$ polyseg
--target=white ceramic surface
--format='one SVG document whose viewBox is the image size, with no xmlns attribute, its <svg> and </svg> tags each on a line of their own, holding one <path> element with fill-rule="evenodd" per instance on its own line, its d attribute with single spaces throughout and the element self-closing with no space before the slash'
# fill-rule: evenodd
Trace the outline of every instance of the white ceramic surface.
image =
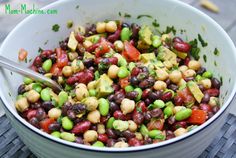
<svg viewBox="0 0 236 158">
<path fill-rule="evenodd" d="M 33 58 L 37 55 L 37 51 L 39 47 L 46 48 L 53 48 L 57 46 L 59 41 L 65 38 L 71 30 L 66 28 L 66 22 L 71 19 L 74 23 L 83 25 L 88 22 L 93 22 L 106 19 L 125 19 L 118 16 L 118 12 L 131 14 L 132 18 L 124 20 L 140 23 L 138 24 L 150 24 L 154 20 L 149 18 L 136 19 L 137 15 L 144 14 L 152 15 L 161 25 L 161 31 L 168 25 L 174 25 L 177 30 L 179 35 L 185 39 L 191 39 L 196 38 L 199 32 L 207 42 L 209 46 L 201 49 L 201 60 L 207 68 L 213 71 L 216 76 L 222 76 L 224 81 L 221 90 L 221 102 L 223 106 L 217 114 L 200 127 L 183 136 L 160 143 L 138 147 L 132 147 L 123 149 L 107 148 L 98 148 L 75 144 L 54 138 L 37 129 L 29 124 L 18 115 L 14 107 L 14 102 L 16 95 L 16 90 L 18 86 L 22 81 L 22 77 L 16 74 L 11 74 L 8 70 L 0 70 L 0 92 L 1 98 L 5 104 L 4 108 L 7 115 L 21 138 L 38 157 L 59 158 L 69 157 L 71 158 L 78 157 L 101 158 L 99 157 L 114 158 L 123 157 L 138 158 L 145 157 L 149 158 L 160 157 L 197 157 L 210 143 L 220 128 L 228 112 L 227 107 L 232 100 L 236 89 L 236 74 L 231 72 L 233 67 L 236 67 L 236 53 L 234 45 L 222 28 L 206 15 L 187 5 L 178 1 L 172 0 L 151 0 L 147 1 L 143 0 L 121 0 L 117 1 L 113 0 L 102 0 L 98 1 L 88 0 L 62 0 L 49 6 L 51 8 L 55 8 L 59 11 L 57 15 L 37 15 L 31 16 L 19 24 L 9 35 L 2 45 L 0 50 L 0 54 L 14 61 L 17 61 L 17 53 L 20 48 L 25 48 L 29 53 L 28 59 Z M 60 24 L 60 31 L 56 33 L 51 30 L 52 25 Z M 221 51 L 220 56 L 215 56 L 213 53 L 215 46 Z M 203 62 L 202 57 L 203 53 L 207 55 L 207 63 Z M 179 32 L 182 28 L 187 32 L 181 35 Z M 218 66 L 213 65 L 215 60 Z M 80 9 L 75 9 L 78 4 Z M 48 41 L 46 45 L 43 44 Z"/>
</svg>

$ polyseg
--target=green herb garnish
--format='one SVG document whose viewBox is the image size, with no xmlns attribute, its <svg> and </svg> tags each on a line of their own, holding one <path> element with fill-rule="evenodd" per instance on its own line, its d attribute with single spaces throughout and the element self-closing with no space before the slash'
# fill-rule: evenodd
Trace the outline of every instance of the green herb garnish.
<svg viewBox="0 0 236 158">
<path fill-rule="evenodd" d="M 206 47 L 208 44 L 208 43 L 204 41 L 200 34 L 198 34 L 198 39 L 200 42 L 202 46 L 202 47 Z"/>
<path fill-rule="evenodd" d="M 152 18 L 152 16 L 148 15 L 138 15 L 137 18 L 138 19 L 145 17 L 150 18 Z"/>
<path fill-rule="evenodd" d="M 56 24 L 52 26 L 52 30 L 55 32 L 58 32 L 60 27 L 58 24 Z"/>
<path fill-rule="evenodd" d="M 207 56 L 204 54 L 203 56 L 204 62 L 207 62 Z"/>
<path fill-rule="evenodd" d="M 158 24 L 156 18 L 152 23 L 153 26 L 155 27 L 159 27 L 160 26 L 159 22 Z"/>
<path fill-rule="evenodd" d="M 169 27 L 171 26 L 167 26 L 166 29 L 162 34 L 168 34 L 172 32 L 175 36 L 176 33 L 176 28 L 175 30 L 174 26 Z"/>
<path fill-rule="evenodd" d="M 78 9 L 79 7 L 79 5 L 78 5 L 74 8 Z"/>
<path fill-rule="evenodd" d="M 199 60 L 200 56 L 199 57 L 200 49 L 199 47 L 198 49 L 198 43 L 197 39 L 195 39 L 189 42 L 190 46 L 191 44 L 191 49 L 190 54 L 195 60 Z"/>
<path fill-rule="evenodd" d="M 125 13 L 124 16 L 126 18 L 131 18 L 131 15 L 127 13 Z"/>
<path fill-rule="evenodd" d="M 43 51 L 44 50 L 40 47 L 39 46 L 38 53 L 42 53 Z"/>
<path fill-rule="evenodd" d="M 219 56 L 220 52 L 219 51 L 217 48 L 215 48 L 214 53 L 214 55 Z"/>
<path fill-rule="evenodd" d="M 71 20 L 67 21 L 67 27 L 68 29 L 72 27 L 73 26 L 73 22 L 74 21 Z"/>
</svg>

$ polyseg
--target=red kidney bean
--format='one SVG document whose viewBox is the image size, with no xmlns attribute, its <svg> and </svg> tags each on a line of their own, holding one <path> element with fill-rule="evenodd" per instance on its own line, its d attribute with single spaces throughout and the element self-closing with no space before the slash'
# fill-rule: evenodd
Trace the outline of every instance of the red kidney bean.
<svg viewBox="0 0 236 158">
<path fill-rule="evenodd" d="M 132 35 L 131 38 L 134 39 L 138 39 L 138 33 L 140 29 L 140 25 L 139 27 L 136 23 L 132 23 L 131 26 L 132 31 Z"/>
<path fill-rule="evenodd" d="M 198 84 L 199 89 L 203 92 L 205 89 L 203 85 L 202 84 Z"/>
<path fill-rule="evenodd" d="M 107 37 L 107 40 L 113 43 L 117 40 L 118 40 L 120 36 L 121 30 L 119 27 L 115 32 L 115 33 L 112 34 Z"/>
<path fill-rule="evenodd" d="M 212 84 L 212 87 L 218 89 L 220 89 L 221 83 L 218 79 L 213 77 L 211 80 Z"/>
<path fill-rule="evenodd" d="M 135 137 L 135 136 L 136 135 L 128 130 L 122 132 L 122 136 L 123 136 L 128 140 Z"/>
<path fill-rule="evenodd" d="M 131 76 L 137 76 L 141 71 L 141 69 L 137 67 L 134 67 L 131 72 Z"/>
<path fill-rule="evenodd" d="M 143 123 L 144 119 L 144 117 L 142 113 L 135 111 L 134 111 L 132 115 L 132 118 L 135 123 L 139 125 Z"/>
<path fill-rule="evenodd" d="M 98 140 L 104 143 L 107 143 L 108 139 L 108 138 L 107 134 L 98 134 Z"/>
<path fill-rule="evenodd" d="M 50 55 L 54 53 L 53 52 L 52 50 L 43 50 L 41 54 L 40 53 L 40 57 L 44 59 L 45 58 L 49 58 Z"/>
<path fill-rule="evenodd" d="M 210 99 L 210 97 L 209 93 L 205 92 L 203 97 L 201 101 L 201 103 L 208 103 Z"/>
<path fill-rule="evenodd" d="M 142 101 L 138 103 L 136 108 L 142 109 L 141 110 L 142 112 L 146 112 L 147 110 L 146 104 Z"/>
<path fill-rule="evenodd" d="M 45 117 L 46 119 L 46 113 L 44 109 L 42 108 L 38 108 L 36 112 L 36 113 L 35 117 L 40 121 L 44 119 Z"/>
<path fill-rule="evenodd" d="M 161 98 L 164 102 L 166 102 L 170 100 L 171 100 L 172 96 L 172 92 L 169 91 L 169 92 L 164 93 Z"/>
<path fill-rule="evenodd" d="M 129 42 L 131 45 L 135 46 L 135 42 L 132 38 Z"/>
<path fill-rule="evenodd" d="M 174 116 L 170 116 L 167 121 L 169 125 L 173 125 L 176 121 Z"/>
<path fill-rule="evenodd" d="M 96 48 L 98 48 L 100 45 L 100 43 L 96 43 L 92 45 L 86 49 L 88 52 L 94 52 Z"/>
<path fill-rule="evenodd" d="M 123 111 L 117 110 L 113 113 L 113 117 L 116 119 L 125 120 L 125 115 L 121 112 Z"/>
<path fill-rule="evenodd" d="M 163 114 L 162 110 L 158 108 L 156 108 L 152 110 L 151 109 L 150 113 L 153 118 L 156 117 L 154 118 L 158 118 L 162 116 Z"/>
<path fill-rule="evenodd" d="M 173 46 L 176 50 L 183 52 L 187 52 L 186 53 L 190 51 L 191 47 L 188 43 L 182 42 L 175 42 L 174 41 Z"/>
<path fill-rule="evenodd" d="M 29 121 L 30 124 L 38 128 L 40 128 L 39 122 L 37 118 L 36 117 L 32 117 Z"/>
<path fill-rule="evenodd" d="M 84 144 L 84 142 L 82 137 L 76 137 L 75 143 L 76 142 L 78 144 Z"/>
<path fill-rule="evenodd" d="M 36 116 L 37 110 L 33 109 L 29 109 L 28 111 L 27 109 L 27 113 L 26 116 L 29 121 L 31 118 Z"/>
<path fill-rule="evenodd" d="M 88 70 L 84 70 L 86 71 L 82 71 L 75 74 L 73 76 L 68 78 L 67 80 L 67 84 L 71 85 L 77 82 L 86 84 L 90 82 L 94 79 L 94 75 L 93 72 L 92 72 Z"/>
<path fill-rule="evenodd" d="M 39 56 L 38 56 L 34 59 L 33 64 L 34 66 L 38 67 L 42 66 L 42 58 Z"/>
<path fill-rule="evenodd" d="M 115 84 L 112 85 L 112 87 L 114 89 L 115 93 L 120 90 L 121 87 L 119 85 Z M 115 98 L 115 97 L 114 98 Z M 115 100 L 115 99 L 114 99 Z"/>
<path fill-rule="evenodd" d="M 97 58 L 95 58 L 94 61 L 95 64 L 99 64 L 102 60 L 104 58 L 99 57 Z"/>
<path fill-rule="evenodd" d="M 151 89 L 145 89 L 144 91 L 143 89 L 142 95 L 142 99 L 146 99 L 148 97 L 149 93 L 150 91 L 151 93 Z"/>
<path fill-rule="evenodd" d="M 91 122 L 89 121 L 83 121 L 81 122 L 76 124 L 71 131 L 72 133 L 77 134 L 81 134 L 85 132 L 90 129 L 91 125 Z"/>
<path fill-rule="evenodd" d="M 149 137 L 145 137 L 144 139 L 144 143 L 145 145 L 150 144 L 154 143 L 153 142 L 151 138 Z"/>
<path fill-rule="evenodd" d="M 147 125 L 148 130 L 154 130 L 155 129 L 162 130 L 164 126 L 164 120 L 162 119 L 153 119 L 155 120 L 151 120 Z"/>
<path fill-rule="evenodd" d="M 132 100 L 133 100 L 137 97 L 139 93 L 136 91 L 133 91 L 126 93 L 126 97 Z"/>
<path fill-rule="evenodd" d="M 108 138 L 117 139 L 117 137 L 118 137 L 113 129 L 106 129 L 106 133 L 108 137 Z"/>
<path fill-rule="evenodd" d="M 166 133 L 166 140 L 168 140 L 174 138 L 175 136 L 174 132 L 173 132 L 169 130 L 167 130 Z"/>
<path fill-rule="evenodd" d="M 115 102 L 111 102 L 109 103 L 110 107 L 109 105 L 109 110 L 112 114 L 116 111 L 121 109 L 120 108 Z"/>
<path fill-rule="evenodd" d="M 184 65 L 188 66 L 189 62 L 190 62 L 190 58 L 188 57 L 186 57 L 184 61 Z"/>
<path fill-rule="evenodd" d="M 181 106 L 182 105 L 184 101 L 182 97 L 178 96 L 175 96 L 174 99 L 174 104 L 177 106 Z"/>
<path fill-rule="evenodd" d="M 184 42 L 180 37 L 174 37 L 172 41 L 175 42 L 181 43 Z"/>
<path fill-rule="evenodd" d="M 198 75 L 202 75 L 206 70 L 206 68 L 202 67 L 196 72 Z"/>
<path fill-rule="evenodd" d="M 106 123 L 110 117 L 111 116 L 102 116 L 100 119 L 100 121 L 101 123 L 106 124 Z"/>
<path fill-rule="evenodd" d="M 151 114 L 151 113 L 152 112 L 148 111 L 144 113 L 144 120 L 146 121 L 150 121 L 152 117 Z"/>
<path fill-rule="evenodd" d="M 109 64 L 117 65 L 118 61 L 118 58 L 116 57 L 110 57 L 112 58 L 108 58 Z"/>
<path fill-rule="evenodd" d="M 173 127 L 174 131 L 175 130 L 179 128 L 186 128 L 187 126 L 187 122 L 185 121 L 178 121 L 180 122 L 175 122 L 172 127 Z"/>
<path fill-rule="evenodd" d="M 186 82 L 194 80 L 194 77 L 185 77 L 184 79 Z"/>
<path fill-rule="evenodd" d="M 51 123 L 48 128 L 50 132 L 51 130 L 51 132 L 54 131 L 59 131 L 61 127 L 61 125 L 57 122 L 53 123 Z"/>
<path fill-rule="evenodd" d="M 84 41 L 84 36 L 83 36 L 79 33 L 78 32 L 75 36 L 76 40 L 80 43 Z"/>
<path fill-rule="evenodd" d="M 218 112 L 220 109 L 220 107 L 218 106 L 214 106 L 212 109 L 212 111 L 214 114 Z"/>
<path fill-rule="evenodd" d="M 212 112 L 212 107 L 208 104 L 201 103 L 199 106 L 200 109 L 207 112 Z"/>
<path fill-rule="evenodd" d="M 131 140 L 130 138 L 128 142 L 129 146 L 141 146 L 142 144 L 142 142 L 136 138 L 131 138 Z"/>
<path fill-rule="evenodd" d="M 107 147 L 113 147 L 114 145 L 117 141 L 114 139 L 108 139 L 107 142 Z"/>
<path fill-rule="evenodd" d="M 219 96 L 220 92 L 219 89 L 213 88 L 215 89 L 209 89 L 204 92 L 207 92 L 210 96 L 211 97 L 215 97 Z"/>
</svg>

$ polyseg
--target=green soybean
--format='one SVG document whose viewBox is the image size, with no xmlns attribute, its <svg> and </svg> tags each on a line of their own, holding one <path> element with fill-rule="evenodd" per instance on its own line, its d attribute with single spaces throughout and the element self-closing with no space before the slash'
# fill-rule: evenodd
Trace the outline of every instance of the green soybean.
<svg viewBox="0 0 236 158">
<path fill-rule="evenodd" d="M 129 71 L 133 71 L 131 70 L 137 65 L 133 62 L 130 62 L 128 65 L 128 66 Z"/>
<path fill-rule="evenodd" d="M 109 112 L 109 104 L 108 100 L 104 99 L 105 98 L 101 98 L 98 100 L 99 106 L 99 111 L 102 116 L 106 116 Z"/>
<path fill-rule="evenodd" d="M 119 36 L 121 36 L 121 40 L 123 41 L 127 41 L 125 40 L 129 41 L 130 39 L 131 32 L 129 28 L 128 27 L 124 27 L 121 31 L 121 35 Z"/>
<path fill-rule="evenodd" d="M 213 72 L 207 71 L 203 73 L 202 76 L 203 77 L 208 78 L 212 78 L 213 74 L 211 73 Z"/>
<path fill-rule="evenodd" d="M 195 78 L 195 79 L 198 83 L 202 78 L 202 76 L 201 75 L 197 75 Z"/>
<path fill-rule="evenodd" d="M 165 107 L 164 111 L 163 111 L 166 118 L 167 116 L 167 118 L 173 115 L 173 108 L 171 106 L 167 106 L 168 107 Z"/>
<path fill-rule="evenodd" d="M 40 83 L 34 83 L 32 87 L 34 90 L 40 93 L 42 89 L 42 87 Z"/>
<path fill-rule="evenodd" d="M 134 90 L 133 86 L 129 85 L 125 87 L 125 92 L 130 92 Z"/>
<path fill-rule="evenodd" d="M 114 117 L 110 117 L 107 122 L 106 127 L 106 128 L 110 129 L 108 128 L 113 128 L 113 123 L 115 120 L 115 118 Z"/>
<path fill-rule="evenodd" d="M 135 88 L 134 91 L 138 92 L 138 95 L 135 99 L 135 101 L 139 101 L 141 99 L 142 93 L 142 89 L 140 88 Z"/>
<path fill-rule="evenodd" d="M 165 103 L 165 105 L 173 108 L 175 106 L 172 101 L 169 101 Z"/>
<path fill-rule="evenodd" d="M 49 72 L 52 66 L 52 60 L 51 59 L 47 59 L 46 62 L 45 60 L 42 66 L 43 70 L 47 72 Z"/>
<path fill-rule="evenodd" d="M 140 128 L 140 132 L 143 136 L 147 136 L 149 132 L 148 128 L 143 124 L 142 124 Z"/>
<path fill-rule="evenodd" d="M 95 80 L 98 80 L 100 77 L 100 75 L 98 71 L 95 71 L 94 76 L 95 76 Z"/>
<path fill-rule="evenodd" d="M 58 106 L 61 107 L 68 99 L 68 95 L 65 91 L 61 91 L 58 96 Z"/>
<path fill-rule="evenodd" d="M 89 96 L 96 96 L 97 93 L 95 89 L 90 89 L 89 92 Z"/>
<path fill-rule="evenodd" d="M 16 99 L 17 100 L 18 100 L 24 97 L 23 95 L 18 95 Z"/>
<path fill-rule="evenodd" d="M 118 71 L 118 74 L 117 74 L 119 78 L 124 78 L 128 76 L 129 74 L 129 72 L 126 67 L 120 67 Z"/>
<path fill-rule="evenodd" d="M 161 100 L 156 100 L 155 99 L 153 108 L 164 108 L 165 107 L 165 103 Z"/>
<path fill-rule="evenodd" d="M 121 66 L 126 67 L 127 66 L 127 62 L 125 58 L 122 57 L 118 59 L 118 66 Z"/>
<path fill-rule="evenodd" d="M 101 141 L 97 141 L 91 146 L 100 147 L 104 147 L 104 145 Z"/>
<path fill-rule="evenodd" d="M 66 116 L 67 117 L 63 117 L 62 120 L 62 127 L 66 130 L 71 130 L 73 127 L 73 122 Z"/>
<path fill-rule="evenodd" d="M 44 101 L 50 101 L 51 100 L 50 91 L 48 88 L 44 88 L 41 92 L 40 95 L 41 95 L 41 99 Z"/>
<path fill-rule="evenodd" d="M 51 135 L 57 138 L 60 138 L 60 134 L 62 134 L 58 131 L 55 131 L 51 133 Z"/>
<path fill-rule="evenodd" d="M 32 83 L 34 81 L 32 79 L 28 77 L 24 77 L 23 82 L 27 85 Z"/>
<path fill-rule="evenodd" d="M 148 132 L 148 136 L 153 139 L 157 139 L 164 140 L 165 138 L 165 137 L 160 130 L 152 130 Z"/>
<path fill-rule="evenodd" d="M 155 35 L 152 37 L 152 46 L 156 48 L 158 48 L 161 44 L 161 40 L 159 36 Z"/>
<path fill-rule="evenodd" d="M 73 89 L 73 87 L 67 84 L 65 84 L 65 91 L 69 91 Z"/>
<path fill-rule="evenodd" d="M 192 112 L 192 110 L 188 108 L 178 111 L 175 115 L 175 119 L 178 121 L 181 121 L 186 119 L 191 116 Z"/>
<path fill-rule="evenodd" d="M 73 142 L 77 139 L 76 138 L 74 134 L 67 132 L 62 132 L 60 135 L 61 138 L 68 141 Z"/>
</svg>

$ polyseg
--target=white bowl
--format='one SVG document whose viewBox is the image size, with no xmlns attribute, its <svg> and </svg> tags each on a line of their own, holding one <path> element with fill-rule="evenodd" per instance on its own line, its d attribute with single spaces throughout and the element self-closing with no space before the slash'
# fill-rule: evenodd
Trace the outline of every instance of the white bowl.
<svg viewBox="0 0 236 158">
<path fill-rule="evenodd" d="M 37 51 L 39 47 L 51 49 L 58 46 L 58 42 L 68 36 L 70 30 L 65 27 L 68 20 L 73 20 L 75 24 L 83 25 L 88 22 L 94 22 L 106 19 L 124 19 L 118 13 L 128 13 L 133 16 L 124 20 L 135 22 L 142 24 L 146 23 L 149 24 L 155 19 L 160 23 L 162 31 L 167 26 L 174 25 L 177 30 L 177 34 L 183 38 L 188 40 L 196 38 L 199 32 L 208 43 L 208 47 L 201 48 L 201 60 L 204 66 L 213 71 L 217 77 L 223 76 L 223 85 L 221 88 L 221 99 L 222 107 L 218 113 L 198 128 L 182 136 L 156 144 L 121 149 L 111 148 L 99 148 L 76 144 L 55 138 L 39 130 L 31 125 L 18 115 L 14 106 L 14 101 L 17 94 L 17 87 L 22 81 L 22 76 L 14 73 L 12 75 L 9 70 L 1 69 L 0 78 L 0 93 L 6 113 L 16 131 L 26 145 L 30 148 L 33 153 L 39 157 L 47 158 L 76 158 L 80 157 L 99 158 L 118 158 L 123 157 L 136 158 L 147 157 L 145 158 L 168 157 L 196 157 L 208 146 L 224 123 L 225 117 L 227 116 L 229 107 L 236 90 L 236 73 L 231 73 L 232 69 L 236 67 L 236 51 L 234 46 L 229 37 L 219 25 L 206 15 L 190 6 L 175 0 L 118 0 L 120 1 L 102 0 L 97 1 L 91 0 L 62 0 L 48 6 L 43 9 L 57 9 L 58 14 L 52 15 L 34 15 L 30 16 L 23 21 L 11 32 L 3 43 L 0 50 L 0 54 L 14 61 L 18 62 L 18 49 L 25 48 L 29 53 L 28 59 L 36 57 Z M 53 24 L 60 24 L 60 29 L 58 33 L 51 30 Z M 140 19 L 135 18 L 141 14 L 151 15 L 153 19 L 145 17 Z M 216 46 L 220 52 L 220 56 L 215 56 L 213 53 Z M 207 57 L 207 61 L 205 64 L 202 59 L 204 53 Z M 186 30 L 186 33 L 180 34 L 181 29 Z M 29 64 L 21 63 L 28 67 Z M 75 7 L 79 5 L 79 8 Z"/>
</svg>

